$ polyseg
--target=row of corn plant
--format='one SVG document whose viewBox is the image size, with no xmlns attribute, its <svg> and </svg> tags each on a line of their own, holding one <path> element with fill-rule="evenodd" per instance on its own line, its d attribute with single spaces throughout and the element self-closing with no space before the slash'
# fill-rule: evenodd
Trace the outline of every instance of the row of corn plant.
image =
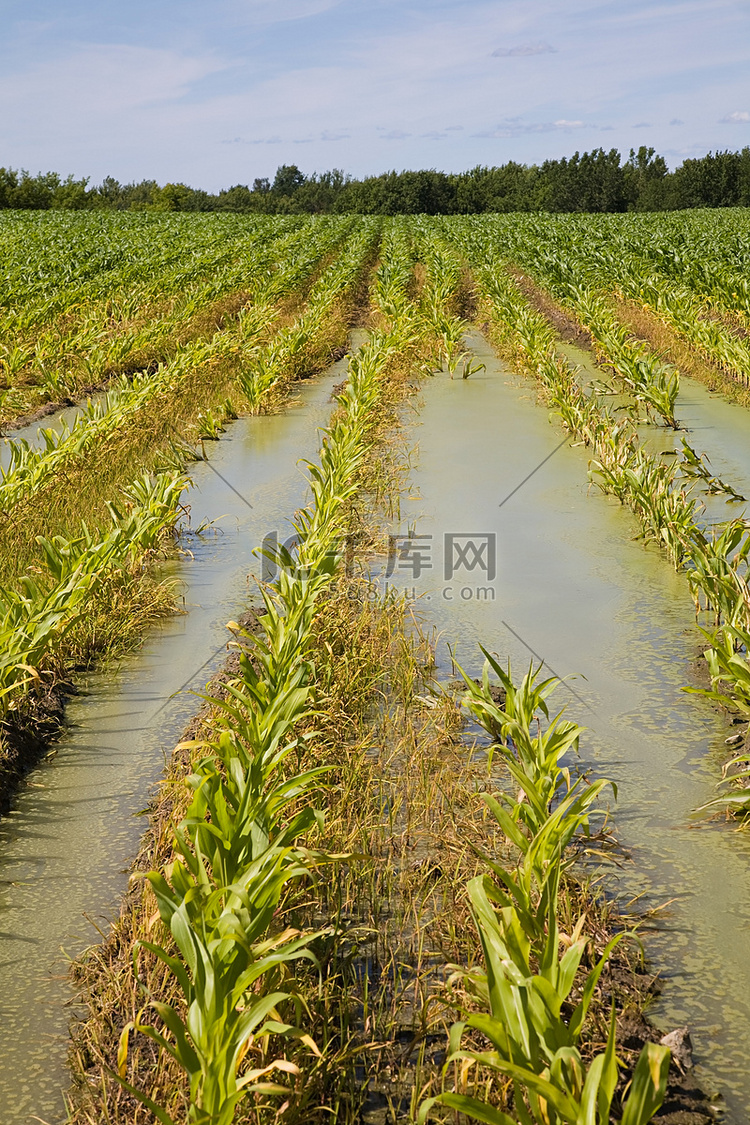
<svg viewBox="0 0 750 1125">
<path fill-rule="evenodd" d="M 622 325 L 590 282 L 590 276 L 575 257 L 567 253 L 568 246 L 553 241 L 551 246 L 545 241 L 546 227 L 531 221 L 515 231 L 512 239 L 505 238 L 502 245 L 506 259 L 520 263 L 547 288 L 567 308 L 592 337 L 599 361 L 607 365 L 623 388 L 640 404 L 644 406 L 648 417 L 657 416 L 667 425 L 675 429 L 680 428 L 675 416 L 675 405 L 679 390 L 679 375 L 676 369 L 660 360 L 644 343 L 633 340 L 626 328 Z"/>
<path fill-rule="evenodd" d="M 590 249 L 598 253 L 613 250 L 626 256 L 636 255 L 650 274 L 660 276 L 687 288 L 710 308 L 721 314 L 731 312 L 746 322 L 750 309 L 750 289 L 746 270 L 750 262 L 750 245 L 744 211 L 740 209 L 698 210 L 691 213 L 670 213 L 609 218 L 588 216 L 582 223 L 577 217 L 571 224 L 579 236 L 584 235 Z M 611 275 L 616 276 L 616 261 Z"/>
<path fill-rule="evenodd" d="M 296 259 L 290 259 L 258 283 L 254 303 L 243 309 L 231 325 L 218 331 L 209 340 L 190 341 L 152 374 L 145 373 L 130 380 L 124 377 L 99 400 L 89 403 L 71 426 L 62 426 L 57 430 L 42 430 L 44 447 L 36 450 L 26 441 L 8 442 L 10 457 L 8 465 L 0 471 L 0 511 L 8 512 L 22 500 L 26 500 L 49 481 L 59 478 L 65 468 L 122 428 L 128 420 L 138 416 L 159 397 L 177 391 L 189 372 L 229 358 L 240 365 L 240 378 L 253 402 L 259 400 L 253 377 L 259 369 L 265 370 L 266 350 L 258 346 L 278 315 L 278 298 L 294 291 L 300 283 L 301 266 Z M 308 272 L 334 244 L 339 235 L 328 231 L 305 252 L 303 274 Z M 335 262 L 318 281 L 320 286 L 330 274 L 338 295 L 338 270 Z M 317 327 L 321 323 L 315 303 L 309 313 Z M 302 334 L 306 322 L 304 313 L 296 330 Z M 357 254 L 362 249 L 357 239 Z"/>
<path fill-rule="evenodd" d="M 72 538 L 37 536 L 40 560 L 14 589 L 3 589 L 3 651 L 1 687 L 4 713 L 23 707 L 29 694 L 38 694 L 63 668 L 70 651 L 87 650 L 86 622 L 95 623 L 92 611 L 105 586 L 128 566 L 138 566 L 126 543 L 130 542 L 143 553 L 152 547 L 146 540 L 148 528 L 158 526 L 157 513 L 165 527 L 176 514 L 179 495 L 189 480 L 180 473 L 160 473 L 155 477 L 148 476 L 125 492 L 125 505 L 137 507 L 136 515 L 124 519 L 112 503 L 106 505 L 116 528 L 92 533 L 85 525 Z M 15 488 L 6 518 L 14 522 L 18 517 L 17 502 L 49 480 L 60 479 L 73 458 L 90 448 L 95 438 L 116 434 L 137 409 L 152 401 L 153 381 L 125 386 L 121 397 L 115 392 L 89 410 L 85 423 L 73 427 L 65 441 L 48 436 L 47 449 L 37 456 L 25 445 L 5 476 L 9 493 Z M 373 238 L 371 231 L 368 240 L 356 239 L 344 254 L 346 284 L 351 285 Z M 267 288 L 274 297 L 299 281 L 299 262 L 275 272 L 267 279 Z M 331 292 L 338 297 L 343 289 L 341 269 L 334 266 L 322 276 L 329 279 L 327 310 L 332 308 Z M 256 305 L 253 309 L 256 336 L 264 330 L 268 306 Z M 142 495 L 147 480 L 152 480 L 151 493 Z M 252 347 L 249 329 L 245 337 L 249 354 Z M 61 559 L 68 559 L 68 566 L 61 569 Z"/>
<path fill-rule="evenodd" d="M 678 274 L 668 278 L 660 275 L 648 260 L 643 258 L 632 245 L 625 232 L 614 234 L 605 242 L 597 244 L 576 228 L 563 230 L 558 227 L 554 234 L 555 259 L 564 261 L 569 276 L 580 276 L 585 272 L 600 294 L 613 293 L 617 296 L 630 299 L 656 315 L 660 320 L 679 334 L 710 362 L 746 386 L 750 377 L 750 353 L 744 333 L 732 329 L 711 314 L 711 304 L 707 299 L 691 290 Z M 617 323 L 612 311 L 608 310 L 610 319 Z"/>
<path fill-rule="evenodd" d="M 93 598 L 106 598 L 108 590 L 131 574 L 142 570 L 145 556 L 155 551 L 166 534 L 174 529 L 181 510 L 181 496 L 189 481 L 182 473 L 145 474 L 124 491 L 121 502 L 108 504 L 113 529 L 99 539 L 84 526 L 74 540 L 59 535 L 49 539 L 39 537 L 43 565 L 23 577 L 19 589 L 0 588 L 0 745 L 2 727 L 23 704 L 30 693 L 46 690 L 62 670 L 61 654 L 68 638 L 90 614 Z"/>
<path fill-rule="evenodd" d="M 712 475 L 704 459 L 683 439 L 681 454 L 668 463 L 641 447 L 636 429 L 629 420 L 616 419 L 591 390 L 581 387 L 571 366 L 557 355 L 554 332 L 543 316 L 531 310 L 518 289 L 485 246 L 472 246 L 478 277 L 491 320 L 528 369 L 543 383 L 545 394 L 573 438 L 591 447 L 590 476 L 596 485 L 632 509 L 642 525 L 644 537 L 664 549 L 675 567 L 684 570 L 698 611 L 707 622 L 703 632 L 710 644 L 704 653 L 713 683 L 708 696 L 718 703 L 731 704 L 744 716 L 750 719 L 750 595 L 748 591 L 748 560 L 750 556 L 750 530 L 743 516 L 716 526 L 705 526 L 700 517 L 702 504 L 693 491 L 698 486 L 710 493 L 725 492 L 730 500 L 743 498 L 730 486 Z M 712 807 L 750 813 L 750 793 L 744 788 L 750 775 L 744 757 L 730 762 L 729 789 Z"/>
<path fill-rule="evenodd" d="M 219 320 L 229 319 L 223 297 L 237 293 L 240 307 L 251 299 L 254 287 L 267 288 L 267 278 L 276 261 L 295 262 L 302 281 L 309 267 L 309 231 L 286 232 L 282 225 L 269 231 L 254 230 L 245 237 L 215 243 L 209 253 L 200 253 L 191 264 L 158 276 L 159 288 L 154 288 L 152 277 L 146 285 L 134 285 L 121 297 L 116 290 L 96 300 L 83 300 L 30 338 L 8 332 L 0 362 L 8 385 L 3 398 L 3 414 L 7 417 L 29 402 L 76 395 L 81 387 L 96 385 L 119 372 L 153 366 L 191 336 L 205 334 L 204 323 L 214 307 L 222 310 Z"/>
<path fill-rule="evenodd" d="M 4 249 L 5 270 L 0 291 L 0 322 L 4 339 L 17 337 L 26 345 L 48 331 L 62 335 L 95 309 L 104 321 L 109 316 L 128 320 L 161 301 L 189 296 L 194 286 L 212 282 L 217 296 L 224 290 L 223 275 L 236 262 L 241 271 L 230 284 L 242 285 L 242 258 L 256 255 L 259 239 L 271 244 L 310 223 L 300 216 L 266 219 L 256 217 L 210 220 L 172 216 L 88 216 L 60 225 L 61 216 L 41 213 L 23 227 L 23 239 Z"/>
<path fill-rule="evenodd" d="M 281 329 L 266 348 L 257 347 L 246 356 L 239 377 L 242 389 L 251 409 L 257 410 L 272 391 L 310 369 L 310 360 L 327 341 L 333 310 L 346 294 L 351 294 L 378 237 L 380 224 L 378 220 L 366 219 L 359 224 L 356 232 L 333 263 L 315 282 L 310 290 L 304 311 L 293 323 Z"/>
<path fill-rule="evenodd" d="M 750 386 L 750 350 L 745 336 L 732 331 L 707 314 L 706 304 L 684 287 L 643 272 L 635 262 L 622 263 L 619 274 L 614 278 L 619 295 L 634 300 L 650 311 L 685 339 L 711 363 L 745 386 Z"/>
<path fill-rule="evenodd" d="M 669 465 L 643 449 L 632 421 L 615 417 L 591 388 L 582 387 L 572 366 L 557 354 L 555 334 L 545 317 L 531 309 L 517 287 L 489 252 L 476 243 L 474 249 L 482 289 L 498 329 L 510 339 L 518 355 L 544 386 L 546 396 L 572 436 L 592 449 L 591 475 L 597 484 L 634 510 L 643 524 L 646 537 L 665 547 L 675 565 L 683 565 L 699 549 L 708 555 L 725 552 L 721 557 L 735 559 L 737 544 L 734 537 L 745 525 L 741 518 L 714 529 L 702 527 L 697 520 L 702 505 L 692 492 L 695 486 L 710 494 L 725 494 L 730 502 L 744 499 L 732 486 L 713 475 L 705 459 L 683 439 L 680 452 Z M 710 602 L 704 608 L 725 609 Z M 741 562 L 747 552 L 740 552 L 736 561 Z"/>
<path fill-rule="evenodd" d="M 177 224 L 159 216 L 145 217 L 133 224 L 89 215 L 87 221 L 69 224 L 48 213 L 35 223 L 23 224 L 24 240 L 4 247 L 4 287 L 0 287 L 0 422 L 9 421 L 45 401 L 64 398 L 117 373 L 153 365 L 192 335 L 199 334 L 210 304 L 229 288 L 241 286 L 253 259 L 259 259 L 259 269 L 274 237 L 288 235 L 295 225 L 284 220 L 264 236 L 257 223 L 208 225 L 199 221 Z M 191 331 L 190 317 L 196 317 L 195 331 Z"/>
<path fill-rule="evenodd" d="M 678 252 L 676 262 L 666 246 L 655 257 L 642 249 L 630 224 L 611 224 L 593 230 L 590 222 L 550 220 L 535 216 L 530 233 L 538 242 L 533 262 L 526 258 L 527 266 L 553 287 L 570 305 L 600 345 L 597 317 L 588 322 L 585 308 L 576 297 L 575 287 L 592 290 L 601 299 L 610 295 L 631 299 L 657 316 L 715 366 L 747 387 L 750 376 L 750 352 L 742 325 L 725 324 L 714 312 L 717 302 L 704 293 L 707 282 L 714 295 L 722 294 L 719 309 L 728 301 L 730 307 L 743 309 L 747 284 L 738 272 L 718 284 L 727 267 L 726 263 L 709 266 L 705 257 L 715 254 L 715 244 L 694 239 L 690 254 Z M 644 363 L 658 363 L 643 345 L 632 342 Z M 604 299 L 605 315 L 618 333 L 618 321 Z M 626 342 L 628 333 L 620 327 Z"/>
<path fill-rule="evenodd" d="M 501 755 L 515 794 L 484 792 L 483 800 L 505 836 L 516 862 L 483 856 L 488 872 L 473 878 L 467 887 L 484 963 L 468 971 L 457 969 L 452 980 L 466 996 L 464 1017 L 451 1027 L 445 1074 L 454 1073 L 453 1087 L 425 1100 L 418 1115 L 422 1124 L 441 1106 L 490 1125 L 609 1125 L 613 1110 L 625 1125 L 646 1125 L 663 1104 L 671 1055 L 667 1047 L 649 1043 L 643 1048 L 624 1096 L 618 1095 L 620 1072 L 616 1040 L 616 1012 L 613 1002 L 605 1046 L 595 1053 L 584 1041 L 586 1021 L 602 973 L 615 946 L 627 935 L 615 934 L 588 971 L 582 966 L 592 941 L 585 933 L 586 915 L 582 914 L 568 935 L 560 927 L 560 891 L 572 863 L 587 841 L 599 799 L 609 781 L 572 774 L 569 755 L 577 751 L 583 729 L 558 713 L 551 716 L 547 700 L 559 682 L 555 677 L 542 680 L 532 666 L 519 685 L 487 651 L 481 685 L 460 670 L 466 685 L 463 705 L 492 738 L 487 757 Z M 502 704 L 494 701 L 489 672 L 495 673 L 506 695 Z"/>
<path fill-rule="evenodd" d="M 386 262 L 374 281 L 385 307 L 400 309 L 350 360 L 348 375 L 333 422 L 324 435 L 318 463 L 308 465 L 312 502 L 294 519 L 295 546 L 275 552 L 278 578 L 262 591 L 265 609 L 259 634 L 245 637 L 239 678 L 227 686 L 227 700 L 212 700 L 219 714 L 217 737 L 192 745 L 191 804 L 174 837 L 175 859 L 164 872 L 152 872 L 149 877 L 169 940 L 143 943 L 140 948 L 161 962 L 180 999 L 170 1004 L 152 997 L 150 1005 L 160 1018 L 159 1025 L 146 1022 L 144 1010 L 122 1036 L 120 1059 L 121 1080 L 164 1124 L 186 1119 L 204 1125 L 229 1125 L 242 1098 L 252 1093 L 262 1100 L 291 1093 L 279 1080 L 297 1068 L 286 1056 L 268 1058 L 269 1041 L 302 1040 L 313 1053 L 316 1049 L 299 1025 L 302 1005 L 295 993 L 292 966 L 300 957 L 315 961 L 310 945 L 315 935 L 274 928 L 273 919 L 286 888 L 328 857 L 303 846 L 301 838 L 322 819 L 305 799 L 326 770 L 325 764 L 306 767 L 300 724 L 313 713 L 312 624 L 316 607 L 337 574 L 349 512 L 377 418 L 387 365 L 416 339 L 424 324 L 399 293 L 403 276 L 388 277 L 389 236 L 382 251 Z M 128 1041 L 133 1030 L 149 1036 L 174 1060 L 188 1080 L 187 1104 L 180 1109 L 157 1104 L 127 1081 Z"/>
<path fill-rule="evenodd" d="M 725 325 L 720 314 L 725 309 L 748 313 L 748 281 L 722 254 L 716 262 L 716 239 L 696 238 L 696 223 L 694 219 L 689 248 L 662 243 L 656 248 L 634 236 L 632 225 L 609 225 L 594 238 L 589 224 L 555 224 L 553 240 L 573 273 L 585 269 L 599 290 L 633 300 L 651 312 L 686 340 L 711 363 L 745 385 L 750 377 L 750 353 L 741 323 Z"/>
</svg>

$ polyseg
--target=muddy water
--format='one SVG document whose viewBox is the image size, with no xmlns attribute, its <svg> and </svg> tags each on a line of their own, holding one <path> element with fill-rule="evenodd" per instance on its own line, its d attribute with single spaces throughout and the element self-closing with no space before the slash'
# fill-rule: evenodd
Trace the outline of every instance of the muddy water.
<svg viewBox="0 0 750 1125">
<path fill-rule="evenodd" d="M 702 700 L 680 690 L 693 679 L 697 640 L 687 583 L 655 551 L 638 543 L 634 518 L 614 501 L 586 489 L 587 452 L 562 443 L 561 430 L 537 403 L 533 386 L 502 370 L 481 338 L 472 338 L 488 369 L 462 382 L 439 376 L 425 385 L 423 409 L 413 435 L 418 447 L 413 473 L 414 495 L 404 503 L 401 528 L 430 538 L 414 540 L 388 581 L 418 596 L 425 621 L 439 632 L 440 671 L 450 677 L 449 641 L 458 659 L 476 674 L 481 669 L 480 643 L 510 660 L 519 674 L 534 656 L 560 676 L 579 675 L 558 696 L 587 728 L 581 755 L 597 772 L 618 782 L 617 833 L 630 858 L 617 880 L 622 904 L 639 895 L 641 907 L 665 906 L 658 926 L 646 932 L 648 953 L 666 984 L 653 1016 L 665 1030 L 690 1025 L 701 1077 L 710 1090 L 721 1090 L 730 1108 L 728 1121 L 746 1123 L 750 1100 L 750 837 L 693 816 L 693 810 L 712 796 L 720 762 L 726 754 L 727 721 Z M 714 457 L 713 465 L 740 486 L 750 482 L 750 415 L 689 388 L 684 404 Z M 482 572 L 465 540 L 453 541 L 454 574 L 445 571 L 446 535 L 468 535 L 481 550 L 482 535 L 496 536 L 497 572 L 494 580 Z"/>
<path fill-rule="evenodd" d="M 200 691 L 226 654 L 226 621 L 237 616 L 254 592 L 250 574 L 260 567 L 252 552 L 270 532 L 284 537 L 289 518 L 305 499 L 306 484 L 297 459 L 315 456 L 319 440 L 318 427 L 328 422 L 332 385 L 344 377 L 345 361 L 299 391 L 299 404 L 280 416 L 244 419 L 234 424 L 219 443 L 205 443 L 211 461 L 194 468 L 195 488 L 187 494 L 194 529 L 211 519 L 213 527 L 184 541 L 192 554 L 171 568 L 183 594 L 185 612 L 152 631 L 138 654 L 123 661 L 118 671 L 91 677 L 86 692 L 69 707 L 70 727 L 51 758 L 32 774 L 11 815 L 0 823 L 0 1119 L 4 1125 L 24 1125 L 39 1118 L 51 1123 L 64 1119 L 63 1092 L 69 1082 L 65 1064 L 72 992 L 65 978 L 66 960 L 97 940 L 96 927 L 112 916 L 127 884 L 127 870 L 145 825 L 135 814 L 142 810 L 186 721 L 200 705 L 192 691 Z"/>
</svg>

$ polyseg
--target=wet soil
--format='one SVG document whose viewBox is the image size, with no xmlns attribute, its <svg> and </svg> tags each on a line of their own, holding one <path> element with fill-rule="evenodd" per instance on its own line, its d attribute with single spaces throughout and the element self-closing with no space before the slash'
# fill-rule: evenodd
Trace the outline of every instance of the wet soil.
<svg viewBox="0 0 750 1125">
<path fill-rule="evenodd" d="M 716 1106 L 706 1092 L 701 1089 L 693 1073 L 689 1045 L 689 1033 L 684 1036 L 679 1035 L 675 1037 L 686 1045 L 680 1050 L 673 1050 L 665 1101 L 654 1119 L 664 1125 L 704 1125 L 717 1119 Z M 646 1042 L 658 1043 L 665 1038 L 636 1008 L 627 1008 L 618 1019 L 618 1043 L 622 1054 L 633 1064 Z M 676 1060 L 677 1054 L 685 1060 L 682 1069 Z"/>
<path fill-rule="evenodd" d="M 15 796 L 24 779 L 44 758 L 55 754 L 54 745 L 65 728 L 65 711 L 67 702 L 80 693 L 72 682 L 64 680 L 56 683 L 45 692 L 26 700 L 24 707 L 12 713 L 0 726 L 2 741 L 0 745 L 0 816 L 8 812 Z M 212 687 L 218 687 L 231 677 L 236 676 L 239 668 L 239 652 L 230 655 L 223 670 L 212 683 Z M 250 609 L 237 620 L 243 631 L 252 633 L 259 631 L 258 612 Z M 186 733 L 184 738 L 192 738 L 200 725 L 205 709 L 190 722 L 193 733 Z"/>
<path fill-rule="evenodd" d="M 154 356 L 153 351 L 150 358 L 135 358 L 103 370 L 97 382 L 76 388 L 75 397 L 66 396 L 57 400 L 44 402 L 33 410 L 14 417 L 0 424 L 0 435 L 12 436 L 12 431 L 30 426 L 48 416 L 81 403 L 92 395 L 105 392 L 110 382 L 119 377 L 124 376 L 130 379 L 137 374 L 153 375 L 162 363 L 169 360 L 169 350 Z M 250 301 L 252 295 L 244 289 L 218 300 L 214 305 L 196 315 L 190 323 L 190 331 L 182 333 L 179 342 L 184 344 L 194 337 L 225 328 Z"/>
<path fill-rule="evenodd" d="M 55 401 L 48 401 L 29 413 L 17 416 L 7 421 L 0 426 L 0 436 L 12 436 L 12 431 L 17 429 L 24 428 L 64 409 L 75 406 L 79 400 L 68 397 Z M 80 400 L 100 389 L 99 387 L 91 386 L 81 389 Z"/>
<path fill-rule="evenodd" d="M 64 729 L 66 704 L 69 698 L 77 694 L 76 688 L 70 682 L 59 682 L 45 692 L 27 701 L 20 710 L 12 712 L 0 725 L 0 815 L 6 814 L 11 805 L 13 797 L 26 776 L 47 755 L 54 752 L 54 744 Z"/>
<path fill-rule="evenodd" d="M 13 431 L 25 428 L 63 410 L 81 405 L 92 396 L 105 393 L 113 380 L 123 376 L 132 379 L 136 374 L 154 375 L 162 361 L 156 359 L 149 362 L 134 362 L 124 364 L 115 369 L 110 369 L 104 372 L 100 381 L 82 386 L 77 389 L 75 397 L 66 396 L 58 400 L 44 402 L 32 411 L 16 416 L 0 425 L 0 435 L 13 439 Z"/>
</svg>

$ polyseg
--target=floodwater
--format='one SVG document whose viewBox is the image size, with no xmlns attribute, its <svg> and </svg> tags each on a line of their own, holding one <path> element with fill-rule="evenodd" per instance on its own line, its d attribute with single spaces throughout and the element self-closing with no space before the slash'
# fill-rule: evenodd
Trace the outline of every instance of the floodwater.
<svg viewBox="0 0 750 1125">
<path fill-rule="evenodd" d="M 68 960 L 99 939 L 96 930 L 116 914 L 145 823 L 135 815 L 145 807 L 188 718 L 199 708 L 196 695 L 225 658 L 229 635 L 224 626 L 251 602 L 260 561 L 252 555 L 268 534 L 286 538 L 289 519 L 306 500 L 306 480 L 298 459 L 317 456 L 320 427 L 329 421 L 332 386 L 345 375 L 345 360 L 317 380 L 298 386 L 298 403 L 281 415 L 243 419 L 233 424 L 219 443 L 205 443 L 210 460 L 191 468 L 195 487 L 187 494 L 193 531 L 209 520 L 214 523 L 200 534 L 188 534 L 182 543 L 193 553 L 168 568 L 180 585 L 185 611 L 151 630 L 140 652 L 124 660 L 116 671 L 91 676 L 84 692 L 68 708 L 69 727 L 50 758 L 31 774 L 9 816 L 0 823 L 0 1119 L 4 1125 L 24 1125 L 42 1119 L 52 1124 L 64 1120 L 63 1093 L 69 1083 L 67 1030 L 74 996 L 66 976 Z"/>
<path fill-rule="evenodd" d="M 747 1121 L 750 1091 L 750 837 L 694 815 L 693 809 L 712 797 L 729 730 L 727 720 L 702 699 L 681 691 L 692 678 L 698 641 L 687 584 L 657 552 L 638 541 L 636 520 L 618 504 L 586 486 L 587 451 L 571 447 L 537 401 L 534 386 L 504 371 L 481 336 L 470 340 L 488 368 L 465 381 L 436 376 L 424 389 L 425 406 L 415 427 L 414 495 L 403 501 L 402 530 L 419 534 L 387 580 L 418 597 L 424 621 L 439 632 L 440 672 L 451 676 L 449 642 L 457 659 L 475 673 L 481 668 L 480 642 L 523 671 L 533 656 L 561 676 L 577 675 L 558 695 L 588 730 L 582 744 L 582 761 L 620 786 L 614 824 L 628 859 L 617 877 L 616 892 L 623 905 L 637 896 L 640 908 L 663 907 L 658 924 L 644 932 L 652 965 L 661 972 L 665 988 L 653 1014 L 665 1031 L 688 1023 L 694 1039 L 700 1078 L 725 1096 L 732 1125 Z M 94 676 L 69 709 L 70 727 L 51 758 L 31 775 L 10 816 L 0 824 L 0 1106 L 3 1125 L 62 1121 L 71 996 L 66 961 L 97 940 L 96 928 L 114 915 L 145 823 L 137 817 L 197 701 L 195 696 L 224 658 L 227 620 L 238 615 L 253 595 L 254 550 L 270 532 L 284 536 L 288 518 L 305 499 L 306 484 L 297 459 L 315 455 L 333 383 L 342 378 L 343 364 L 300 390 L 300 404 L 283 415 L 235 422 L 221 442 L 205 444 L 211 460 L 193 468 L 192 527 L 215 523 L 184 541 L 193 553 L 169 568 L 182 585 L 186 612 L 151 631 L 142 649 L 113 672 Z M 708 451 L 714 471 L 750 497 L 750 415 L 685 379 L 678 412 L 696 449 Z M 489 552 L 494 535 L 496 574 L 480 569 Z M 654 430 L 653 441 L 674 444 L 674 435 Z M 740 514 L 743 505 L 723 506 L 716 516 Z"/>
<path fill-rule="evenodd" d="M 660 425 L 639 425 L 639 434 L 644 446 L 653 452 L 681 451 L 683 437 L 697 453 L 705 455 L 712 474 L 733 486 L 750 501 L 750 431 L 748 425 L 749 410 L 721 397 L 719 393 L 710 391 L 701 383 L 681 373 L 680 388 L 674 413 L 681 429 L 677 431 Z M 744 514 L 744 505 L 735 502 L 729 503 L 721 496 L 709 497 L 696 491 L 706 507 L 705 522 L 719 522 Z M 604 377 L 596 366 L 590 353 L 569 344 L 560 344 L 558 350 L 575 366 L 579 367 L 584 384 Z M 626 401 L 625 396 L 612 398 L 614 404 Z"/>
<path fill-rule="evenodd" d="M 482 338 L 473 333 L 470 342 L 488 369 L 462 382 L 440 374 L 423 387 L 424 406 L 414 427 L 413 494 L 403 502 L 400 531 L 413 537 L 387 581 L 417 597 L 424 625 L 437 631 L 440 675 L 451 677 L 451 652 L 474 675 L 482 669 L 481 644 L 510 661 L 517 676 L 541 659 L 557 676 L 578 676 L 558 691 L 558 699 L 587 730 L 581 749 L 583 763 L 619 785 L 613 825 L 628 858 L 611 887 L 624 907 L 637 896 L 641 909 L 662 908 L 658 922 L 644 931 L 648 956 L 665 983 L 652 1017 L 666 1031 L 688 1024 L 693 1037 L 699 1076 L 710 1092 L 719 1091 L 727 1101 L 729 1123 L 747 1122 L 750 1100 L 750 837 L 693 812 L 713 796 L 730 729 L 727 718 L 700 697 L 683 692 L 683 686 L 694 682 L 699 640 L 687 583 L 655 549 L 640 542 L 635 518 L 615 501 L 587 487 L 587 451 L 564 442 L 561 428 L 538 403 L 534 385 L 504 370 Z M 684 380 L 679 413 L 691 427 L 694 446 L 711 454 L 713 469 L 750 497 L 750 414 Z M 497 559 L 494 577 L 486 566 L 493 542 Z M 725 512 L 738 515 L 744 505 L 731 505 Z"/>
</svg>

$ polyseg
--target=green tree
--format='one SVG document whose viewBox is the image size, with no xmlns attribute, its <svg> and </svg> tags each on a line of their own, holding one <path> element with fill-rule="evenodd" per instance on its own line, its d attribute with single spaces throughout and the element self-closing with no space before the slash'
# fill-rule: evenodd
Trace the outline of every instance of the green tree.
<svg viewBox="0 0 750 1125">
<path fill-rule="evenodd" d="M 653 211 L 665 208 L 667 201 L 667 177 L 668 173 L 666 163 L 662 157 L 657 155 L 653 147 L 640 146 L 636 154 L 634 149 L 630 150 L 629 158 L 624 168 L 624 184 L 628 210 L 641 211 Z"/>
<path fill-rule="evenodd" d="M 291 196 L 305 184 L 305 176 L 296 165 L 283 165 L 278 167 L 276 173 L 271 190 L 275 195 L 282 196 Z"/>
</svg>

